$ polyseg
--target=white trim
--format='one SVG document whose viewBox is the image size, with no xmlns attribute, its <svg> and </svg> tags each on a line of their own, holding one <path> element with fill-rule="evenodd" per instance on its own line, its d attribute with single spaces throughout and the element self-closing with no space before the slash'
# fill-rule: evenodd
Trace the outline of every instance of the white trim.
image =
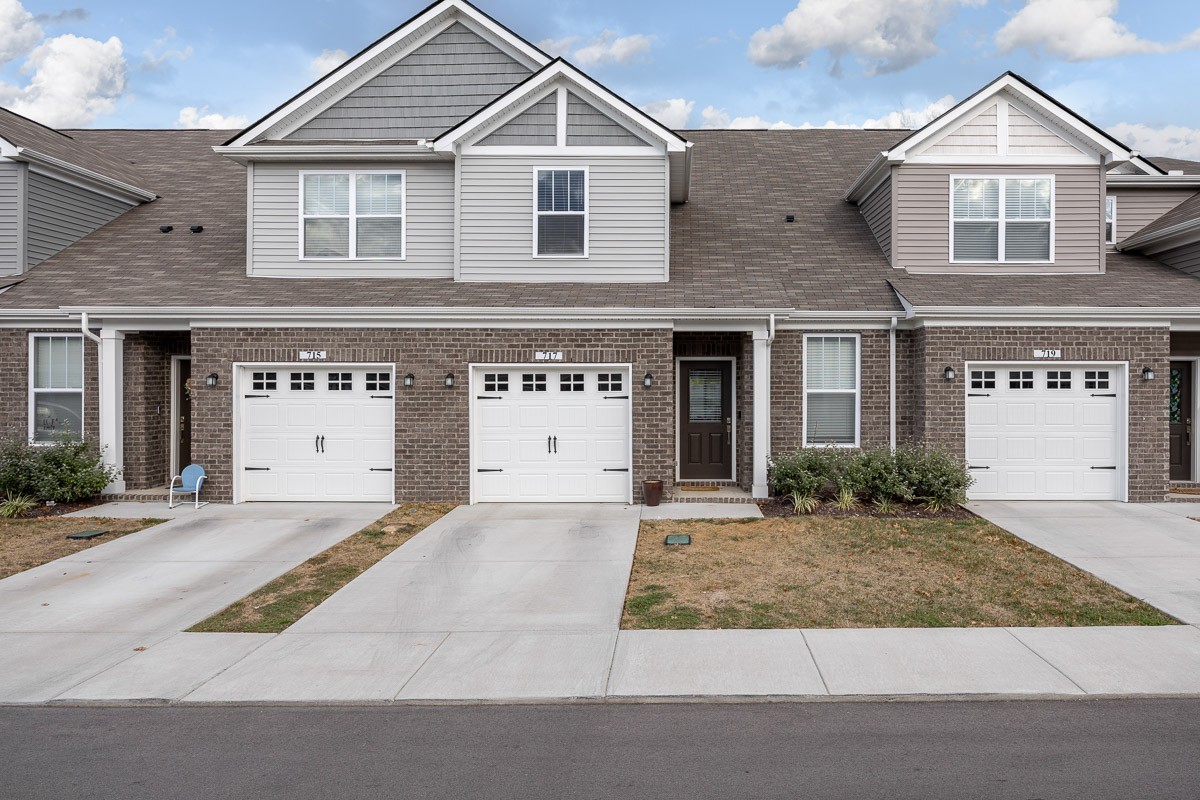
<svg viewBox="0 0 1200 800">
<path fill-rule="evenodd" d="M 737 376 L 738 358 L 734 356 L 685 356 L 675 358 L 675 404 L 677 411 L 675 418 L 675 481 L 700 481 L 709 480 L 736 481 L 738 473 L 738 439 Z M 686 479 L 681 477 L 681 467 L 682 445 L 681 439 L 682 397 L 682 376 L 681 364 L 686 361 L 713 362 L 731 362 L 731 411 L 732 423 L 730 476 L 726 478 L 700 479 Z"/>
<path fill-rule="evenodd" d="M 27 162 L 31 167 L 37 166 L 40 172 L 88 190 L 126 202 L 132 206 L 151 201 L 158 197 L 155 193 L 45 154 L 19 146 L 11 160 Z"/>
<path fill-rule="evenodd" d="M 396 413 L 397 393 L 402 389 L 397 384 L 398 364 L 390 362 L 276 362 L 238 361 L 231 364 L 232 375 L 231 384 L 232 422 L 232 502 L 236 504 L 241 503 L 244 454 L 242 452 L 242 416 L 243 400 L 242 375 L 249 369 L 259 369 L 281 371 L 294 369 L 314 372 L 329 369 L 369 370 L 388 371 L 392 376 L 391 452 L 392 456 L 392 504 L 396 504 L 396 485 L 399 477 L 396 442 L 397 417 Z"/>
<path fill-rule="evenodd" d="M 1055 264 L 1056 214 L 1056 182 L 1054 174 L 976 174 L 950 173 L 949 178 L 949 231 L 949 264 L 990 265 Z M 1048 180 L 1050 184 L 1049 260 L 1005 260 L 1006 227 L 1010 221 L 1006 217 L 1006 185 L 1009 180 Z M 956 219 L 954 198 L 955 182 L 959 180 L 998 180 L 998 219 Z M 994 222 L 998 224 L 998 258 L 994 260 L 956 260 L 954 250 L 954 227 L 956 222 Z M 1040 220 L 1010 220 L 1018 224 L 1047 222 Z"/>
<path fill-rule="evenodd" d="M 626 504 L 633 504 L 633 484 L 635 467 L 633 457 L 633 444 L 634 436 L 633 411 L 635 386 L 633 382 L 632 363 L 565 362 L 523 362 L 471 362 L 467 363 L 468 377 L 468 434 L 469 504 L 473 505 L 479 502 L 476 497 L 476 434 L 478 430 L 476 415 L 477 408 L 475 378 L 477 372 L 481 370 L 533 370 L 549 373 L 556 369 L 571 367 L 586 369 L 603 369 L 624 371 L 629 389 L 629 396 L 627 416 L 627 462 L 629 466 Z"/>
<path fill-rule="evenodd" d="M 298 175 L 298 260 L 302 262 L 393 262 L 406 260 L 408 239 L 407 228 L 408 217 L 407 202 L 408 179 L 406 170 L 318 169 L 314 170 L 299 170 Z M 360 176 L 399 176 L 402 182 L 401 211 L 401 252 L 400 256 L 368 257 L 357 257 L 357 220 L 362 219 L 396 219 L 396 214 L 376 214 L 358 215 L 356 205 L 356 179 Z M 305 178 L 310 175 L 346 175 L 348 179 L 348 216 L 305 214 Z M 311 257 L 305 255 L 305 223 L 306 219 L 348 219 L 348 257 Z"/>
<path fill-rule="evenodd" d="M 831 332 L 825 333 L 805 333 L 803 337 L 802 358 L 802 447 L 832 447 L 852 449 L 861 447 L 862 367 L 861 345 L 862 341 L 861 334 L 856 332 Z M 809 391 L 808 384 L 809 372 L 807 359 L 809 352 L 809 338 L 853 338 L 855 342 L 855 388 L 851 390 L 813 390 L 822 394 L 854 394 L 855 402 L 854 443 L 845 443 L 810 442 L 808 435 L 808 401 Z"/>
<path fill-rule="evenodd" d="M 1112 238 L 1105 237 L 1105 244 L 1115 245 L 1118 240 L 1117 222 L 1118 206 L 1118 196 L 1109 194 L 1104 197 L 1105 205 L 1104 223 L 1107 235 L 1107 228 L 1111 223 L 1112 234 Z M 1112 207 L 1112 217 L 1110 222 L 1108 216 L 1108 209 L 1110 202 Z"/>
<path fill-rule="evenodd" d="M 522 145 L 462 145 L 462 154 L 486 156 L 555 157 L 608 157 L 661 159 L 664 155 L 663 149 L 649 145 L 639 146 L 574 146 Z"/>
<path fill-rule="evenodd" d="M 27 384 L 26 388 L 27 398 L 27 440 L 34 445 L 48 445 L 54 442 L 35 442 L 35 416 L 36 396 L 38 392 L 79 393 L 81 399 L 80 410 L 80 428 L 79 435 L 81 439 L 86 439 L 86 388 L 86 344 L 82 333 L 68 332 L 41 331 L 28 333 Z M 35 385 L 36 340 L 40 338 L 56 338 L 75 339 L 81 341 L 80 354 L 80 370 L 81 386 L 77 389 L 66 388 L 62 389 L 43 388 L 39 389 Z"/>
<path fill-rule="evenodd" d="M 579 260 L 589 258 L 590 248 L 590 170 L 588 165 L 571 165 L 539 166 L 535 165 L 532 169 L 533 193 L 532 197 L 533 231 L 531 248 L 532 258 L 540 260 L 555 260 L 564 259 Z M 539 254 L 538 249 L 540 220 L 542 216 L 560 216 L 569 217 L 578 216 L 580 212 L 570 211 L 559 212 L 555 211 L 539 211 L 539 173 L 544 171 L 551 172 L 582 172 L 584 180 L 584 206 L 583 217 L 584 231 L 583 254 Z"/>
<path fill-rule="evenodd" d="M 247 173 L 247 194 L 246 231 L 246 272 L 247 276 L 253 275 L 254 259 L 254 230 L 256 221 L 254 197 L 255 193 L 255 164 L 249 161 L 246 165 Z M 303 197 L 298 198 L 302 210 Z"/>
<path fill-rule="evenodd" d="M 1007 368 L 1021 367 L 1031 369 L 1054 367 L 1115 367 L 1119 377 L 1114 380 L 1115 386 L 1123 387 L 1118 393 L 1118 416 L 1120 421 L 1117 437 L 1119 483 L 1121 487 L 1117 499 L 1121 502 L 1129 502 L 1129 423 L 1130 383 L 1133 377 L 1128 361 L 1053 360 L 1031 361 L 1005 360 L 969 360 L 964 362 L 962 375 L 964 412 L 962 434 L 965 454 L 969 431 L 969 424 L 965 414 L 967 395 L 970 391 L 970 369 L 992 366 Z"/>
<path fill-rule="evenodd" d="M 567 90 L 565 86 L 560 85 L 555 89 L 556 97 L 556 144 L 558 148 L 565 148 L 567 145 L 567 134 L 568 112 Z"/>
<path fill-rule="evenodd" d="M 176 475 L 182 472 L 183 465 L 178 465 L 179 443 L 179 436 L 178 419 L 179 415 L 178 400 L 181 387 L 179 381 L 179 365 L 181 361 L 192 361 L 192 355 L 172 355 L 170 359 L 170 399 L 168 404 L 170 425 L 169 462 L 167 477 L 169 481 Z"/>
</svg>

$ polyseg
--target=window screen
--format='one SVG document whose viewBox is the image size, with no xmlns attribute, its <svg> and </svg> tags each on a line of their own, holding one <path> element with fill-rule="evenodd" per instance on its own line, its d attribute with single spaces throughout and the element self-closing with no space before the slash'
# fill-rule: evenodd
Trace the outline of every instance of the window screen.
<svg viewBox="0 0 1200 800">
<path fill-rule="evenodd" d="M 585 170 L 538 170 L 537 178 L 537 255 L 552 255 L 581 256 L 586 253 L 587 176 Z"/>
<path fill-rule="evenodd" d="M 304 175 L 303 200 L 304 257 L 309 258 L 352 259 L 404 258 L 404 235 L 405 189 L 403 173 L 347 173 L 320 173 Z"/>
<path fill-rule="evenodd" d="M 859 404 L 858 359 L 859 340 L 856 336 L 810 336 L 805 338 L 804 358 L 805 382 L 805 445 L 837 444 L 842 445 L 858 445 L 857 424 Z"/>
<path fill-rule="evenodd" d="M 954 178 L 952 186 L 953 261 L 1004 262 L 1043 262 L 1051 259 L 1052 197 L 1053 181 L 1049 178 Z"/>
</svg>

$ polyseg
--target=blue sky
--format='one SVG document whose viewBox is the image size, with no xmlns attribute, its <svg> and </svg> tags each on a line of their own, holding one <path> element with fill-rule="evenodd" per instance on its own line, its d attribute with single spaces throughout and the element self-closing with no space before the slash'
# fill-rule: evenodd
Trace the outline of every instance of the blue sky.
<svg viewBox="0 0 1200 800">
<path fill-rule="evenodd" d="M 922 123 L 946 105 L 971 93 L 1007 68 L 1019 73 L 1145 153 L 1200 158 L 1200 3 L 1190 0 L 757 0 L 737 3 L 707 0 L 478 0 L 478 5 L 523 36 L 552 48 L 634 103 L 647 107 L 676 127 L 840 125 L 904 126 Z M 141 0 L 72 0 L 82 7 L 32 0 L 0 0 L 0 104 L 57 126 L 135 127 L 231 126 L 258 117 L 312 81 L 317 60 L 357 51 L 427 5 L 421 0 L 209 0 L 203 3 Z"/>
</svg>

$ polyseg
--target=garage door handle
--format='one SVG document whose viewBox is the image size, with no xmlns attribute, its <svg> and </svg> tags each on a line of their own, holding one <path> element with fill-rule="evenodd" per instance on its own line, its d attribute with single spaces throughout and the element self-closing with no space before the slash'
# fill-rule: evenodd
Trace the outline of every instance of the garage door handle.
<svg viewBox="0 0 1200 800">
<path fill-rule="evenodd" d="M 606 468 L 602 471 L 607 472 L 629 472 L 629 468 Z"/>
<path fill-rule="evenodd" d="M 1094 393 L 1089 396 L 1094 397 L 1109 397 L 1116 398 L 1117 394 L 1114 393 L 1110 394 L 1096 394 Z"/>
<path fill-rule="evenodd" d="M 967 397 L 989 397 L 992 396 L 988 393 L 978 394 L 980 393 L 969 393 Z"/>
<path fill-rule="evenodd" d="M 246 399 L 266 399 L 270 398 L 270 395 L 248 394 L 243 396 Z"/>
<path fill-rule="evenodd" d="M 557 438 L 555 435 L 553 438 L 553 451 L 556 455 L 557 453 Z"/>
<path fill-rule="evenodd" d="M 602 399 L 629 399 L 629 395 L 622 395 L 620 396 L 606 396 Z"/>
<path fill-rule="evenodd" d="M 477 473 L 499 473 L 503 472 L 503 469 L 477 469 Z"/>
<path fill-rule="evenodd" d="M 244 467 L 244 471 L 270 471 L 270 468 L 262 467 Z"/>
<path fill-rule="evenodd" d="M 393 468 L 370 468 L 370 472 L 393 472 Z"/>
<path fill-rule="evenodd" d="M 1094 470 L 1115 470 L 1118 468 L 1115 466 L 1092 466 L 1091 469 Z"/>
<path fill-rule="evenodd" d="M 992 468 L 989 466 L 981 466 L 969 465 L 968 468 L 970 470 L 989 470 Z"/>
</svg>

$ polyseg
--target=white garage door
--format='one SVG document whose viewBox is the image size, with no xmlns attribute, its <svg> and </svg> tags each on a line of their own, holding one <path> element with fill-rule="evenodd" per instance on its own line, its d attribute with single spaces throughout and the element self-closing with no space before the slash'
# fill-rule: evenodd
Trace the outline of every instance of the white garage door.
<svg viewBox="0 0 1200 800">
<path fill-rule="evenodd" d="M 631 502 L 630 449 L 630 372 L 628 367 L 582 367 L 566 365 L 550 369 L 532 366 L 475 368 L 473 379 L 473 499 L 477 502 Z"/>
<path fill-rule="evenodd" d="M 394 494 L 394 414 L 393 375 L 390 367 L 306 366 L 243 367 L 239 383 L 241 410 L 239 419 L 240 465 L 240 501 L 392 501 Z"/>
<path fill-rule="evenodd" d="M 1074 365 L 1057 363 L 1052 365 L 1017 364 L 969 365 L 967 377 L 967 461 L 975 482 L 968 494 L 973 499 L 1042 500 L 1123 500 L 1125 461 L 1122 439 L 1125 384 L 1123 365 Z"/>
</svg>

